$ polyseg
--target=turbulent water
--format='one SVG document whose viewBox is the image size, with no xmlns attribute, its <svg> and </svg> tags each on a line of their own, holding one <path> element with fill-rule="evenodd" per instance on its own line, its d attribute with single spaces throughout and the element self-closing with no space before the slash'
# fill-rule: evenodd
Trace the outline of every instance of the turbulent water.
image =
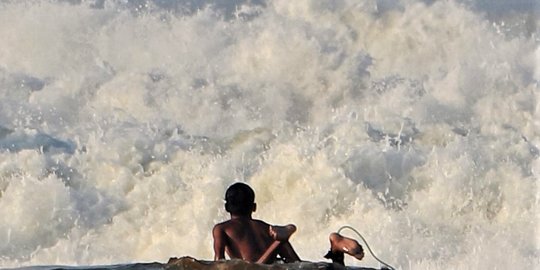
<svg viewBox="0 0 540 270">
<path fill-rule="evenodd" d="M 223 207 L 223 191 L 234 181 L 245 181 L 255 189 L 258 208 L 254 216 L 275 224 L 295 223 L 300 230 L 290 240 L 302 259 L 320 262 L 328 247 L 327 235 L 347 224 L 360 230 L 378 257 L 400 269 L 533 269 L 540 260 L 540 90 L 539 7 L 534 0 L 509 1 L 319 0 L 277 1 L 115 0 L 76 1 L 0 0 L 0 268 L 48 265 L 94 265 L 157 261 L 165 262 L 169 257 L 187 255 L 202 259 L 213 258 L 211 228 L 228 217 Z M 380 266 L 368 255 L 362 263 L 347 257 L 346 264 L 361 266 Z"/>
</svg>

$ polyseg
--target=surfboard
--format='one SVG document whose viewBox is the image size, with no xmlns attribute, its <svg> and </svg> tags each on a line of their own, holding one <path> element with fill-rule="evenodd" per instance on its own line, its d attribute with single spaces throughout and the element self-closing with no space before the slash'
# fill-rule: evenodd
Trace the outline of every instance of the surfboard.
<svg viewBox="0 0 540 270">
<path fill-rule="evenodd" d="M 280 263 L 268 264 L 252 263 L 241 260 L 232 260 L 216 261 L 200 260 L 187 256 L 179 258 L 170 258 L 167 263 L 158 262 L 138 263 L 132 263 L 112 265 L 99 265 L 77 266 L 47 265 L 19 267 L 17 268 L 5 268 L 1 270 L 384 270 L 382 269 L 345 266 L 328 262 L 312 262 L 306 261 L 294 263 Z"/>
<path fill-rule="evenodd" d="M 247 262 L 242 260 L 207 261 L 203 260 L 198 260 L 191 257 L 182 257 L 180 258 L 171 258 L 165 266 L 165 270 L 379 270 L 374 268 L 350 267 L 346 267 L 339 264 L 324 262 L 312 262 L 306 261 L 291 263 L 284 263 L 264 264 Z"/>
</svg>

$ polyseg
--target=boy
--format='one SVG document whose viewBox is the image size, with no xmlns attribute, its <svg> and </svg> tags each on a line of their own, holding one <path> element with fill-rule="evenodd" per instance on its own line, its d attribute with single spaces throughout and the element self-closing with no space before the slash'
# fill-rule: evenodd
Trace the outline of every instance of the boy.
<svg viewBox="0 0 540 270">
<path fill-rule="evenodd" d="M 254 191 L 246 184 L 242 183 L 235 183 L 228 188 L 225 195 L 225 210 L 231 214 L 231 219 L 218 224 L 213 228 L 214 248 L 214 260 L 220 260 L 225 259 L 225 252 L 232 259 L 240 259 L 251 262 L 266 263 L 272 263 L 276 261 L 278 254 L 286 263 L 300 261 L 300 259 L 287 239 L 296 231 L 295 225 L 279 226 L 272 226 L 263 221 L 252 218 L 252 213 L 256 210 L 255 197 Z M 331 249 L 325 257 L 331 259 L 334 263 L 344 264 L 343 259 L 343 253 L 346 253 L 358 259 L 363 259 L 363 252 L 362 248 L 357 241 L 342 236 L 336 233 L 331 233 L 330 238 Z"/>
<path fill-rule="evenodd" d="M 251 215 L 257 209 L 254 200 L 255 195 L 253 191 L 248 185 L 241 183 L 235 183 L 227 189 L 225 196 L 225 210 L 231 214 L 230 220 L 215 225 L 213 231 L 215 260 L 225 259 L 225 252 L 232 258 L 236 258 L 252 262 L 273 263 L 276 259 L 277 254 L 287 262 L 301 261 L 298 256 L 287 239 L 296 229 L 293 225 L 284 227 L 271 226 L 264 221 L 253 219 Z M 263 258 L 267 250 L 276 241 L 280 242 L 272 251 Z"/>
</svg>

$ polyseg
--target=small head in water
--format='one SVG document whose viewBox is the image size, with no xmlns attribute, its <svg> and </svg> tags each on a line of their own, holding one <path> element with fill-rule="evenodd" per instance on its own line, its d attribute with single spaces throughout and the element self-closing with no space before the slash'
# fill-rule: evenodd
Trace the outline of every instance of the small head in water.
<svg viewBox="0 0 540 270">
<path fill-rule="evenodd" d="M 249 215 L 256 210 L 256 205 L 254 201 L 255 197 L 255 194 L 252 188 L 247 185 L 248 184 L 238 182 L 230 186 L 227 190 L 225 196 L 225 207 L 226 211 L 232 214 L 237 215 Z"/>
</svg>

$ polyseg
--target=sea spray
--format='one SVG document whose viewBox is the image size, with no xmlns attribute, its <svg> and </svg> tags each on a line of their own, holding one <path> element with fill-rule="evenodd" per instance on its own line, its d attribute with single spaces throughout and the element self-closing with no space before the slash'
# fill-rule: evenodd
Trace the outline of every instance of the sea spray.
<svg viewBox="0 0 540 270">
<path fill-rule="evenodd" d="M 226 187 L 236 181 L 246 181 L 255 189 L 258 209 L 254 216 L 276 224 L 295 223 L 299 229 L 291 241 L 302 259 L 319 261 L 328 249 L 328 234 L 347 224 L 361 231 L 379 257 L 401 269 L 533 268 L 538 260 L 538 187 L 540 145 L 538 49 L 537 6 L 524 0 L 515 5 L 484 1 L 274 1 L 95 1 L 0 1 L 0 215 L 0 267 L 60 264 L 87 265 L 166 260 L 170 257 L 188 255 L 203 259 L 212 259 L 211 226 L 227 218 L 222 202 Z M 369 256 L 362 262 L 346 259 L 350 265 L 378 266 Z"/>
</svg>

